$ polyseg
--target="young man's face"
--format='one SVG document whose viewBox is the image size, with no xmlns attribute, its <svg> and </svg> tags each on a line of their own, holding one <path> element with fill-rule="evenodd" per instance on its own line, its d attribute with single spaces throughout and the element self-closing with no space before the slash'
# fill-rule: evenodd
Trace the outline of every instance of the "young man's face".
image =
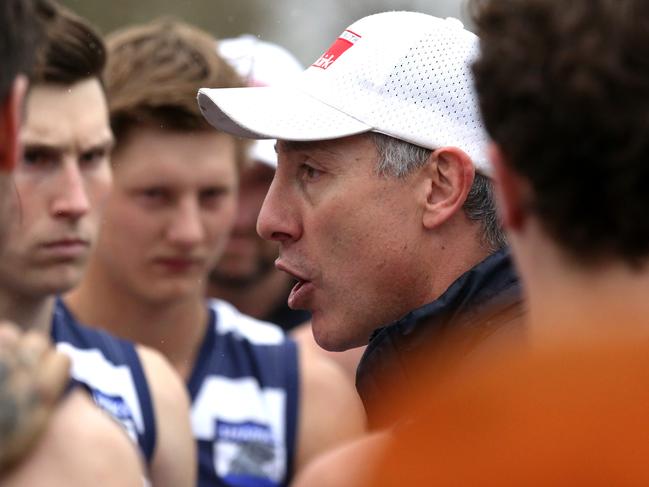
<svg viewBox="0 0 649 487">
<path fill-rule="evenodd" d="M 275 173 L 273 168 L 261 162 L 256 162 L 253 166 L 244 170 L 241 176 L 239 187 L 239 195 L 236 220 L 227 246 L 210 277 L 217 284 L 241 286 L 251 285 L 267 276 L 269 272 L 275 272 L 274 263 L 278 253 L 278 246 L 276 242 L 263 240 L 257 233 L 256 224 L 260 210 Z"/>
<path fill-rule="evenodd" d="M 16 196 L 13 200 L 8 240 L 0 264 L 0 285 L 34 297 L 67 291 L 79 282 L 97 231 L 101 207 L 110 189 L 111 175 L 109 158 L 112 140 L 104 91 L 97 79 L 93 78 L 68 86 L 46 84 L 33 86 L 27 98 L 25 121 L 21 134 L 24 153 L 13 174 Z"/>
<path fill-rule="evenodd" d="M 415 190 L 421 185 L 418 171 L 403 179 L 379 176 L 376 172 L 378 154 L 371 138 L 362 135 L 329 141 L 293 144 L 278 142 L 279 162 L 275 177 L 261 211 L 258 223 L 258 231 L 264 238 L 280 242 L 279 268 L 300 279 L 289 298 L 289 307 L 309 309 L 313 316 L 313 331 L 317 342 L 326 349 L 341 350 L 366 343 L 372 330 L 396 318 L 418 304 L 425 270 L 420 261 L 422 226 L 420 192 Z"/>
<path fill-rule="evenodd" d="M 169 304 L 170 300 L 202 297 L 208 272 L 224 248 L 235 218 L 238 180 L 235 142 L 231 136 L 211 131 L 187 133 L 141 127 L 131 131 L 114 155 L 114 189 L 107 204 L 96 251 L 96 257 L 102 272 L 110 277 L 116 285 L 146 302 Z"/>
</svg>

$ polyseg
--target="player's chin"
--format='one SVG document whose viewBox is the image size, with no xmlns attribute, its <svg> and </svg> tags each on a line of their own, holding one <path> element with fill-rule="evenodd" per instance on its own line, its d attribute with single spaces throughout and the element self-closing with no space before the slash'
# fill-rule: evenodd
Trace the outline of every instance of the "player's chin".
<svg viewBox="0 0 649 487">
<path fill-rule="evenodd" d="M 312 332 L 316 343 L 325 350 L 332 352 L 339 352 L 357 347 L 355 337 L 349 333 L 351 330 L 347 329 L 343 323 L 341 326 L 340 321 L 334 319 L 335 317 L 316 310 L 312 312 Z"/>
</svg>

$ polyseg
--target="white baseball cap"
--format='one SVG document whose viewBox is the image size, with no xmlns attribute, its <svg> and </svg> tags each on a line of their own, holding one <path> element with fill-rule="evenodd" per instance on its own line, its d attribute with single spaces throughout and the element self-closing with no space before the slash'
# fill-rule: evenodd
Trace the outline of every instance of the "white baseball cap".
<svg viewBox="0 0 649 487">
<path fill-rule="evenodd" d="M 327 140 L 372 131 L 382 133 L 430 149 L 446 146 L 457 146 L 471 157 L 477 169 L 484 174 L 490 173 L 486 152 L 488 137 L 482 125 L 470 67 L 479 52 L 478 38 L 455 19 L 443 19 L 415 12 L 386 12 L 366 17 L 352 24 L 312 66 L 287 82 L 271 87 L 216 89 L 201 88 L 198 94 L 198 101 L 203 114 L 214 127 L 238 136 L 257 139 L 278 139 L 298 141 Z"/>
<path fill-rule="evenodd" d="M 251 34 L 245 34 L 235 38 L 221 39 L 217 44 L 218 53 L 231 65 L 244 80 L 248 86 L 256 87 L 280 85 L 288 82 L 294 77 L 302 72 L 304 68 L 294 55 L 284 48 L 276 44 L 261 40 Z M 275 140 L 265 140 L 256 140 L 250 148 L 251 159 L 265 164 L 273 168 L 277 167 L 277 155 L 274 148 Z"/>
</svg>

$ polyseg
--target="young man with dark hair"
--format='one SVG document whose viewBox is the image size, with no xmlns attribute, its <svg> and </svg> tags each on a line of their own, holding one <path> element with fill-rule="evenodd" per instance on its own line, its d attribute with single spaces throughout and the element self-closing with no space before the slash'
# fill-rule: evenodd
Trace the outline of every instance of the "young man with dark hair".
<svg viewBox="0 0 649 487">
<path fill-rule="evenodd" d="M 216 52 L 216 39 L 198 28 L 179 22 L 161 20 L 116 32 L 108 38 L 109 59 L 105 75 L 111 120 L 117 143 L 113 160 L 115 185 L 105 208 L 98 242 L 81 285 L 65 298 L 72 311 L 83 321 L 162 351 L 185 381 L 192 401 L 191 420 L 199 452 L 199 485 L 287 485 L 294 472 L 317 453 L 361 432 L 364 418 L 351 386 L 334 365 L 304 353 L 275 326 L 244 315 L 227 302 L 205 299 L 208 274 L 227 243 L 236 213 L 238 178 L 247 144 L 229 134 L 216 132 L 204 120 L 196 104 L 196 91 L 205 84 L 232 88 L 243 84 L 234 71 Z"/>
<path fill-rule="evenodd" d="M 94 243 L 102 207 L 111 187 L 110 153 L 113 143 L 104 90 L 100 78 L 106 59 L 102 40 L 85 21 L 49 1 L 41 0 L 36 3 L 36 14 L 43 27 L 45 42 L 38 54 L 32 76 L 32 85 L 26 100 L 26 114 L 20 137 L 25 152 L 14 173 L 14 185 L 17 196 L 13 202 L 8 236 L 0 263 L 0 314 L 18 323 L 28 323 L 30 329 L 51 337 L 58 349 L 71 357 L 73 381 L 88 391 L 95 403 L 114 417 L 139 447 L 150 478 L 157 485 L 189 485 L 194 479 L 194 449 L 190 433 L 186 392 L 174 371 L 157 352 L 125 342 L 79 324 L 55 295 L 71 290 L 81 278 L 89 252 Z"/>
<path fill-rule="evenodd" d="M 443 349 L 450 333 L 465 327 L 475 330 L 476 340 L 467 345 L 467 353 L 502 328 L 490 316 L 520 305 L 520 292 L 496 217 L 487 159 L 484 153 L 487 137 L 481 125 L 471 81 L 470 64 L 477 53 L 477 38 L 454 19 L 442 19 L 411 12 L 389 12 L 362 18 L 344 32 L 326 53 L 303 73 L 284 86 L 247 88 L 236 90 L 202 89 L 198 99 L 205 116 L 216 128 L 249 138 L 277 138 L 278 166 L 256 226 L 262 237 L 280 243 L 280 256 L 275 265 L 298 280 L 288 300 L 288 306 L 312 311 L 312 330 L 319 345 L 334 352 L 368 344 L 358 369 L 357 385 L 373 428 L 398 422 L 402 411 L 384 409 L 386 395 L 409 395 L 409 384 L 418 374 L 418 366 L 409 366 L 414 355 L 429 362 L 433 345 Z"/>
<path fill-rule="evenodd" d="M 60 397 L 68 378 L 69 363 L 63 355 L 55 352 L 49 345 L 49 338 L 35 331 L 25 331 L 4 322 L 0 326 L 0 479 L 3 486 L 48 485 L 84 486 L 99 480 L 106 486 L 141 486 L 142 470 L 134 449 L 123 433 L 80 392 L 75 391 Z M 0 6 L 0 229 L 3 247 L 15 206 L 11 202 L 16 197 L 10 175 L 20 158 L 19 128 L 21 119 L 23 99 L 36 47 L 40 41 L 40 31 L 31 2 L 26 0 L 6 0 Z M 103 453 L 80 463 L 77 452 L 100 447 Z M 117 472 L 113 471 L 116 463 L 122 468 Z"/>
</svg>

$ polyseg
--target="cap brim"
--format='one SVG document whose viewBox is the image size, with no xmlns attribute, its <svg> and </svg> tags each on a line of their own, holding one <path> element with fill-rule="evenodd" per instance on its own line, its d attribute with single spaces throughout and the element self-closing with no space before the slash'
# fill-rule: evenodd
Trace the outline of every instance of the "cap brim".
<svg viewBox="0 0 649 487">
<path fill-rule="evenodd" d="M 198 102 L 203 115 L 211 125 L 220 130 L 240 137 L 256 139 L 277 139 L 297 141 L 328 140 L 357 134 L 373 130 L 368 125 L 295 89 L 280 87 L 249 87 L 251 88 L 199 89 Z"/>
</svg>

